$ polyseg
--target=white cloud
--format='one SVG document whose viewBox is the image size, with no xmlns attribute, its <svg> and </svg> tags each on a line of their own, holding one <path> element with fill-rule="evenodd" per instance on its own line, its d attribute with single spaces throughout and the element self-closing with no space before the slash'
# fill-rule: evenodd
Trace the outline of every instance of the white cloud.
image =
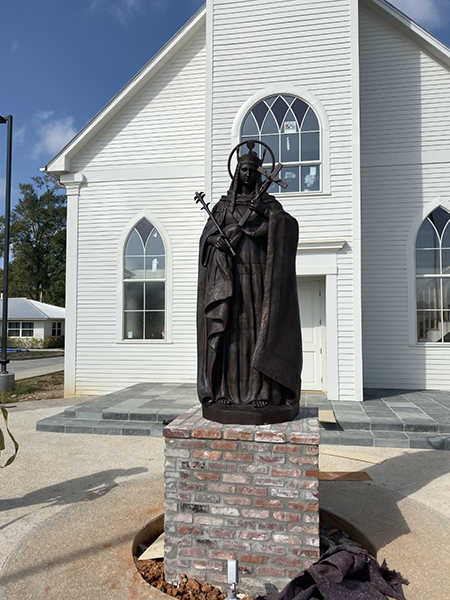
<svg viewBox="0 0 450 600">
<path fill-rule="evenodd" d="M 448 22 L 448 0 L 391 0 L 391 3 L 418 23 L 424 27 L 440 29 L 446 26 Z"/>
<path fill-rule="evenodd" d="M 164 0 L 150 0 L 150 2 L 142 0 L 90 0 L 89 7 L 92 11 L 101 10 L 106 10 L 118 21 L 125 26 L 133 16 L 142 14 L 144 10 L 149 4 L 151 8 L 159 8 L 164 5 Z"/>
<path fill-rule="evenodd" d="M 21 127 L 15 128 L 15 130 L 13 134 L 14 138 L 14 140 L 17 144 L 21 144 L 23 143 L 26 129 L 26 125 L 25 124 Z"/>
<path fill-rule="evenodd" d="M 74 126 L 75 118 L 71 116 L 52 119 L 53 111 L 41 112 L 38 115 L 36 131 L 37 131 L 38 140 L 33 149 L 33 157 L 36 158 L 43 154 L 51 155 L 52 156 L 59 152 L 76 134 L 76 130 Z"/>
</svg>

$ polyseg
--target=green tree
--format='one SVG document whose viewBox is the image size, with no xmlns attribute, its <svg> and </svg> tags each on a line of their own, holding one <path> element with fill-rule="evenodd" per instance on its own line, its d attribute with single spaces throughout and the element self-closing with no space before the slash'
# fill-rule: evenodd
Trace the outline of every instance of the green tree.
<svg viewBox="0 0 450 600">
<path fill-rule="evenodd" d="M 21 197 L 11 213 L 11 228 L 10 232 L 11 252 L 9 287 L 9 297 L 25 297 L 64 307 L 65 281 L 66 228 L 66 196 L 60 192 L 59 187 L 48 175 L 32 178 L 32 183 L 19 184 Z M 1 222 L 2 233 L 0 243 L 3 254 L 4 226 L 4 217 Z"/>
</svg>

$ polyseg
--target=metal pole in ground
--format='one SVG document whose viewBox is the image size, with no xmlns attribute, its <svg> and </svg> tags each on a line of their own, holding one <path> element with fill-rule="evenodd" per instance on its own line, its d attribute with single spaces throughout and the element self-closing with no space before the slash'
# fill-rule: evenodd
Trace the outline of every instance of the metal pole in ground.
<svg viewBox="0 0 450 600">
<path fill-rule="evenodd" d="M 2 328 L 2 342 L 0 382 L 0 391 L 11 391 L 14 385 L 14 374 L 7 371 L 7 365 L 10 361 L 7 357 L 8 312 L 9 261 L 10 231 L 11 186 L 12 158 L 12 132 L 13 118 L 11 114 L 6 117 L 0 117 L 0 123 L 7 123 L 7 142 L 6 165 L 5 215 L 4 248 L 4 264 L 3 287 Z"/>
</svg>

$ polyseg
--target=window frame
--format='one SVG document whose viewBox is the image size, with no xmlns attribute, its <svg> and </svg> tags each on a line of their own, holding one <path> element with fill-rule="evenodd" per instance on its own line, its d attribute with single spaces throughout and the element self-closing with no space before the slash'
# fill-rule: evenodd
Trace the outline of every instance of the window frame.
<svg viewBox="0 0 450 600">
<path fill-rule="evenodd" d="M 297 86 L 283 85 L 279 86 L 270 86 L 262 89 L 249 98 L 239 109 L 235 117 L 232 128 L 232 147 L 236 146 L 240 141 L 241 130 L 245 119 L 249 112 L 261 101 L 274 96 L 293 96 L 303 101 L 313 109 L 319 122 L 320 130 L 320 146 L 321 158 L 320 162 L 321 178 L 321 187 L 320 191 L 305 191 L 291 192 L 287 191 L 280 194 L 279 190 L 273 193 L 281 198 L 291 197 L 296 198 L 300 196 L 327 196 L 331 195 L 330 168 L 330 126 L 328 116 L 321 102 L 311 93 L 307 89 Z"/>
<path fill-rule="evenodd" d="M 450 312 L 450 304 L 446 309 L 444 306 L 444 281 L 450 281 L 450 274 L 443 274 L 443 255 L 444 249 L 450 251 L 450 245 L 443 247 L 443 238 L 450 233 L 450 210 L 440 204 L 430 211 L 422 221 L 417 231 L 414 241 L 414 291 L 415 341 L 418 346 L 425 346 L 450 347 L 450 341 L 444 341 L 445 334 L 443 329 L 444 317 L 444 312 Z M 439 313 L 440 317 L 441 341 L 425 341 L 419 337 L 419 313 Z M 439 293 L 439 299 L 438 306 L 434 309 L 429 309 L 419 308 L 418 286 L 417 283 L 420 280 L 438 281 Z M 418 251 L 428 252 L 432 250 L 437 250 L 439 261 L 439 273 L 418 273 L 417 255 Z M 418 247 L 417 244 L 419 234 L 422 228 L 428 222 L 432 225 L 439 246 L 432 248 Z M 444 210 L 448 215 L 446 224 L 443 229 L 440 235 L 435 225 L 429 218 L 438 209 Z"/>
<path fill-rule="evenodd" d="M 172 336 L 172 250 L 169 237 L 165 228 L 160 220 L 147 210 L 143 210 L 132 218 L 122 232 L 118 246 L 118 258 L 117 263 L 120 267 L 117 273 L 117 321 L 116 334 L 116 343 L 119 344 L 137 345 L 142 344 L 172 344 Z M 124 336 L 125 316 L 125 282 L 139 282 L 164 281 L 160 279 L 125 279 L 125 255 L 126 247 L 129 237 L 135 228 L 143 218 L 148 220 L 158 231 L 163 242 L 165 250 L 165 306 L 164 310 L 165 318 L 165 339 L 129 339 Z"/>
<path fill-rule="evenodd" d="M 51 338 L 63 336 L 62 335 L 62 321 L 52 321 L 52 325 L 51 327 L 52 331 Z M 56 333 L 52 333 L 55 331 L 56 331 Z M 58 332 L 59 330 L 59 334 Z"/>
<path fill-rule="evenodd" d="M 35 329 L 36 331 L 35 321 L 9 321 L 8 319 L 7 337 L 30 338 L 35 337 Z M 10 334 L 10 330 L 19 331 L 19 335 L 15 335 Z M 24 330 L 28 331 L 32 331 L 32 335 L 23 335 Z M 10 327 L 10 323 L 19 324 L 19 327 L 13 327 L 15 328 Z M 32 327 L 28 327 L 31 323 Z"/>
</svg>

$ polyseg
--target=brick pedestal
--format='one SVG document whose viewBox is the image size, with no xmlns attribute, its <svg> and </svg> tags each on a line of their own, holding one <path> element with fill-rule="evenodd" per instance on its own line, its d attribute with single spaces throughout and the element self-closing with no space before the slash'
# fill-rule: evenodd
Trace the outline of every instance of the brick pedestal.
<svg viewBox="0 0 450 600">
<path fill-rule="evenodd" d="M 203 419 L 200 406 L 182 415 L 163 430 L 166 441 L 165 490 L 165 574 L 168 581 L 176 583 L 181 573 L 216 585 L 224 591 L 227 587 L 227 560 L 239 560 L 240 570 L 239 591 L 255 594 L 279 590 L 302 570 L 319 558 L 318 458 L 320 438 L 318 418 L 302 417 L 302 409 L 296 420 L 288 423 L 260 426 L 244 426 L 219 424 Z"/>
</svg>

